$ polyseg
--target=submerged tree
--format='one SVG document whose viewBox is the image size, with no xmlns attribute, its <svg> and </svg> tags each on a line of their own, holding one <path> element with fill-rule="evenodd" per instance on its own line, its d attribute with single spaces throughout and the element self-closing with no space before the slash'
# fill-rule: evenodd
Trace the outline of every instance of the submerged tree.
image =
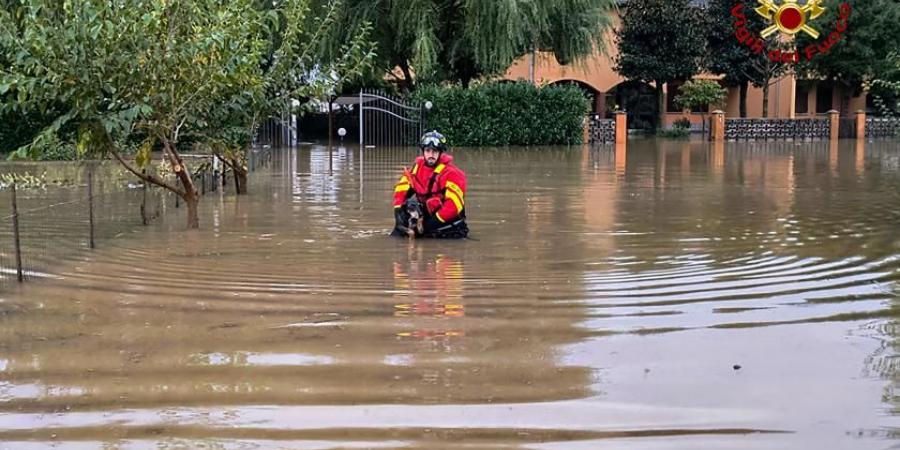
<svg viewBox="0 0 900 450">
<path fill-rule="evenodd" d="M 398 80 L 407 91 L 413 89 L 414 80 L 458 82 L 465 86 L 472 80 L 502 73 L 518 58 L 534 50 L 552 52 L 561 63 L 566 64 L 605 48 L 605 40 L 615 8 L 615 0 L 539 0 L 523 2 L 518 0 L 477 1 L 433 0 L 403 2 L 387 0 L 348 0 L 330 41 L 334 43 L 344 42 L 355 33 L 360 24 L 372 22 L 378 55 L 374 72 L 369 75 L 377 79 L 385 74 Z M 337 47 L 333 45 L 332 51 L 337 52 Z"/>
<path fill-rule="evenodd" d="M 706 53 L 706 43 L 703 27 L 702 10 L 691 5 L 689 0 L 632 0 L 627 3 L 622 20 L 622 25 L 617 32 L 619 54 L 615 64 L 615 70 L 628 79 L 655 83 L 657 95 L 657 127 L 664 123 L 665 100 L 663 92 L 663 85 L 674 80 L 687 80 L 699 72 L 702 59 Z"/>
<path fill-rule="evenodd" d="M 198 206 L 199 196 L 189 167 L 185 164 L 180 144 L 187 133 L 197 134 L 201 143 L 218 137 L 208 131 L 224 129 L 223 117 L 236 118 L 234 122 L 252 130 L 253 124 L 244 117 L 223 114 L 223 110 L 234 112 L 250 105 L 265 105 L 270 86 L 298 86 L 317 83 L 301 77 L 316 65 L 295 50 L 316 46 L 303 40 L 322 38 L 302 31 L 310 20 L 299 12 L 309 11 L 304 0 L 291 1 L 275 9 L 259 9 L 253 0 L 183 0 L 168 2 L 148 2 L 140 0 L 21 0 L 21 6 L 0 10 L 0 51 L 11 64 L 0 71 L 0 94 L 4 94 L 1 111 L 47 111 L 56 106 L 61 114 L 31 142 L 17 151 L 16 156 L 29 157 L 44 142 L 52 139 L 64 127 L 75 127 L 78 152 L 112 156 L 141 180 L 169 189 L 184 200 L 188 210 L 188 228 L 199 228 Z M 144 172 L 154 149 L 160 149 L 177 182 Z M 273 47 L 271 28 L 278 24 L 291 36 Z M 133 162 L 125 158 L 122 153 L 137 150 Z M 263 66 L 267 53 L 273 55 L 267 70 Z M 247 109 L 264 115 L 264 106 Z"/>
</svg>

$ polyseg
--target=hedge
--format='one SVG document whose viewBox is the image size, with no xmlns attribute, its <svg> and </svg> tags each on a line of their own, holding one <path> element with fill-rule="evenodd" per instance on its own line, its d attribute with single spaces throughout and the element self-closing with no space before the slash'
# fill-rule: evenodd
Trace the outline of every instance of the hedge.
<svg viewBox="0 0 900 450">
<path fill-rule="evenodd" d="M 465 89 L 457 86 L 420 86 L 412 95 L 413 100 L 422 102 L 429 100 L 434 104 L 427 117 L 427 128 L 437 130 L 446 135 L 451 146 L 486 146 L 575 144 L 583 141 L 583 122 L 589 109 L 589 102 L 580 89 L 574 86 L 553 85 L 540 87 L 524 82 L 498 82 L 479 85 Z"/>
</svg>

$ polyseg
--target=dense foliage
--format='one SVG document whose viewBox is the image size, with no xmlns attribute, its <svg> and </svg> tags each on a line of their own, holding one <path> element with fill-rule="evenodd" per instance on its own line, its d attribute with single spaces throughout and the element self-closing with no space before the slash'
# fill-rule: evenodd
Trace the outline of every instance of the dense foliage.
<svg viewBox="0 0 900 450">
<path fill-rule="evenodd" d="M 893 70 L 893 62 L 889 56 L 900 49 L 900 3 L 894 0 L 849 1 L 852 10 L 844 37 L 823 54 L 815 54 L 811 60 L 798 66 L 801 75 L 807 78 L 833 80 L 845 88 L 841 104 L 841 113 L 846 115 L 850 95 L 860 93 L 866 83 L 882 77 Z M 846 0 L 825 0 L 826 12 L 815 22 L 821 25 L 823 34 L 830 33 L 835 29 L 835 23 L 840 12 L 840 4 Z M 799 36 L 796 47 L 802 51 L 809 45 L 815 42 L 821 43 L 824 39 L 812 40 L 805 36 Z"/>
<path fill-rule="evenodd" d="M 629 79 L 655 83 L 657 94 L 657 126 L 663 123 L 664 107 L 663 84 L 678 80 L 688 80 L 700 71 L 703 58 L 706 54 L 706 41 L 703 12 L 699 7 L 693 6 L 689 0 L 632 0 L 627 3 L 622 20 L 622 25 L 617 32 L 619 54 L 615 64 L 615 70 L 624 77 Z"/>
<path fill-rule="evenodd" d="M 371 56 L 362 34 L 345 44 L 342 58 L 320 59 L 321 41 L 339 4 L 325 11 L 324 19 L 313 13 L 309 0 L 274 2 L 262 7 L 254 0 L 182 0 L 171 2 L 148 2 L 141 0 L 16 0 L 0 9 L 0 58 L 6 62 L 0 73 L 0 115 L 33 115 L 50 119 L 29 143 L 17 149 L 14 156 L 37 158 L 48 145 L 58 140 L 73 142 L 78 153 L 113 157 L 137 177 L 171 191 L 186 201 L 189 227 L 198 227 L 197 204 L 199 197 L 190 170 L 181 157 L 187 141 L 193 148 L 219 154 L 229 151 L 236 168 L 259 119 L 296 97 L 320 95 L 349 75 L 357 73 Z M 146 173 L 153 150 L 160 150 L 176 181 Z M 134 161 L 122 157 L 129 150 L 135 151 Z"/>
<path fill-rule="evenodd" d="M 465 89 L 461 87 L 422 86 L 414 93 L 414 98 L 421 101 L 430 100 L 434 105 L 428 116 L 428 127 L 439 130 L 447 136 L 451 145 L 461 146 L 547 145 L 580 143 L 583 139 L 583 122 L 589 109 L 589 103 L 579 88 L 571 86 L 552 86 L 537 87 L 528 83 L 489 83 Z"/>
</svg>

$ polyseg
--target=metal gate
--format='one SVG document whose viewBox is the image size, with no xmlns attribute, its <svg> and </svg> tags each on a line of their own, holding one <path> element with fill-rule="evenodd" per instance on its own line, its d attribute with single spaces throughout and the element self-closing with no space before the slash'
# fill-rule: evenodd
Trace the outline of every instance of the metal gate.
<svg viewBox="0 0 900 450">
<path fill-rule="evenodd" d="M 427 123 L 427 113 L 431 106 L 430 102 L 419 103 L 411 102 L 378 91 L 368 90 L 363 90 L 354 96 L 344 96 L 337 99 L 335 104 L 353 105 L 354 110 L 358 113 L 358 129 L 359 143 L 361 147 L 372 146 L 406 146 L 415 145 L 421 135 L 425 132 Z"/>
</svg>

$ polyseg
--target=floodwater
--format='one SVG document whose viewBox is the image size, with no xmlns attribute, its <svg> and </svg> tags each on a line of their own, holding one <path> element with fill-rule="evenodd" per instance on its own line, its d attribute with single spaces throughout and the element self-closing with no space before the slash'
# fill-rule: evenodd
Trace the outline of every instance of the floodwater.
<svg viewBox="0 0 900 450">
<path fill-rule="evenodd" d="M 0 448 L 323 448 L 886 449 L 900 446 L 897 322 L 900 298 L 900 143 L 802 143 L 729 144 L 719 149 L 702 142 L 635 140 L 626 154 L 611 147 L 457 150 L 455 156 L 470 178 L 467 204 L 472 240 L 460 241 L 388 239 L 393 220 L 389 201 L 400 166 L 414 158 L 414 149 L 372 149 L 305 147 L 277 150 L 270 167 L 254 172 L 248 197 L 212 194 L 203 198 L 200 231 L 185 231 L 183 210 L 169 209 L 160 220 L 58 263 L 50 276 L 0 290 Z"/>
</svg>

